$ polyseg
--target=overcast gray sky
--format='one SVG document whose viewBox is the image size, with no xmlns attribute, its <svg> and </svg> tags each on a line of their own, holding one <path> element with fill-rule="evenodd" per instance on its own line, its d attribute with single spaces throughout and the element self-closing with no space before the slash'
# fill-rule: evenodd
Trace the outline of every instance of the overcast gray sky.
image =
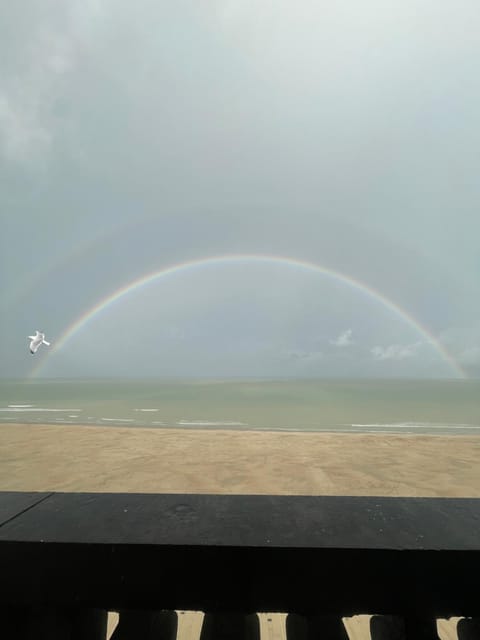
<svg viewBox="0 0 480 640">
<path fill-rule="evenodd" d="M 0 6 L 0 195 L 1 375 L 78 376 L 86 375 L 423 376 L 480 375 L 480 179 L 480 85 L 478 81 L 480 5 L 477 0 L 378 0 L 293 3 L 285 0 L 126 1 L 120 0 L 22 0 Z M 285 263 L 242 262 L 182 270 L 132 292 L 105 309 L 55 349 L 68 327 L 104 298 L 139 277 L 187 261 L 228 254 L 265 254 L 314 263 L 362 283 L 356 288 L 339 279 Z M 53 346 L 31 358 L 25 337 L 37 328 L 45 331 Z"/>
</svg>

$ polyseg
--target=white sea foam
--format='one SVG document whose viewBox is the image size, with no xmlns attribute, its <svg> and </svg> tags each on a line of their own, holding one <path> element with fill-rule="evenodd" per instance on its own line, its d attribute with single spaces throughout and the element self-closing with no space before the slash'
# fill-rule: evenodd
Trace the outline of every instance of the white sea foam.
<svg viewBox="0 0 480 640">
<path fill-rule="evenodd" d="M 50 408 L 38 408 L 16 407 L 8 406 L 7 408 L 3 407 L 0 408 L 0 412 L 8 412 L 12 413 L 29 412 L 37 413 L 42 412 L 81 412 L 83 409 L 74 409 L 70 408 L 66 409 Z"/>
<path fill-rule="evenodd" d="M 232 421 L 208 421 L 196 420 L 192 421 L 180 420 L 176 424 L 183 426 L 248 426 L 247 423 Z"/>
<path fill-rule="evenodd" d="M 133 410 L 143 412 L 158 412 L 159 410 L 160 409 L 152 408 L 137 408 Z"/>
<path fill-rule="evenodd" d="M 480 431 L 480 425 L 449 423 L 354 423 L 347 425 L 341 425 L 341 430 L 347 432 L 382 433 L 411 434 L 415 433 L 424 434 L 441 434 L 454 435 L 455 432 L 460 433 L 467 431 Z M 333 431 L 339 431 L 338 427 Z"/>
<path fill-rule="evenodd" d="M 134 420 L 132 419 L 114 418 L 101 418 L 102 421 L 119 422 L 134 422 Z"/>
<path fill-rule="evenodd" d="M 11 408 L 26 408 L 33 407 L 36 405 L 28 404 L 9 404 L 8 407 Z"/>
<path fill-rule="evenodd" d="M 345 427 L 362 428 L 386 428 L 390 429 L 397 428 L 402 428 L 406 429 L 410 428 L 423 429 L 453 429 L 457 428 L 466 429 L 479 429 L 480 425 L 449 423 L 420 423 L 422 422 L 414 423 L 405 422 L 401 423 L 353 423 L 349 425 L 341 425 Z"/>
</svg>

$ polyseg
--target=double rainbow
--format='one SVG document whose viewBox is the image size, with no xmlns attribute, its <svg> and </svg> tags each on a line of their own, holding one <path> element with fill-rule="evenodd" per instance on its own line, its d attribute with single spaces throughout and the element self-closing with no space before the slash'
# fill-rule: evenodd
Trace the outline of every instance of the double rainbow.
<svg viewBox="0 0 480 640">
<path fill-rule="evenodd" d="M 108 310 L 118 301 L 142 288 L 174 275 L 211 266 L 251 264 L 281 265 L 317 273 L 337 281 L 361 293 L 384 307 L 403 320 L 434 348 L 443 361 L 449 366 L 454 377 L 461 378 L 468 378 L 467 374 L 439 341 L 426 327 L 393 301 L 366 284 L 347 275 L 315 263 L 282 256 L 246 254 L 223 255 L 183 262 L 154 271 L 126 284 L 97 302 L 69 325 L 39 363 L 31 371 L 29 377 L 35 377 L 42 372 L 49 361 L 56 354 L 77 334 L 98 315 Z"/>
</svg>

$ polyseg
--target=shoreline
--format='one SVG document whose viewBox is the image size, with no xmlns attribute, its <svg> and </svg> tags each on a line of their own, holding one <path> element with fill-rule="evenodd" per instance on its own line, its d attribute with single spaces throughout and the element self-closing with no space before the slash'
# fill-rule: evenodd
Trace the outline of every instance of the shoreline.
<svg viewBox="0 0 480 640">
<path fill-rule="evenodd" d="M 257 494 L 314 495 L 359 495 L 437 497 L 480 497 L 480 439 L 474 435 L 418 434 L 259 430 L 183 427 L 177 428 L 85 425 L 5 423 L 0 425 L 0 490 L 37 491 L 59 491 Z"/>
<path fill-rule="evenodd" d="M 220 431 L 228 433 L 288 433 L 360 436 L 373 435 L 407 437 L 420 437 L 424 436 L 445 438 L 472 437 L 480 436 L 480 425 L 430 425 L 413 423 L 405 428 L 392 424 L 391 429 L 385 428 L 387 425 L 378 424 L 378 429 L 374 428 L 366 429 L 367 425 L 357 426 L 341 425 L 334 427 L 318 427 L 314 428 L 259 426 L 217 424 L 219 425 L 197 424 L 150 424 L 146 423 L 132 424 L 128 421 L 120 419 L 109 418 L 103 423 L 88 423 L 67 421 L 51 422 L 0 422 L 0 428 L 5 427 L 49 427 L 115 429 L 119 428 L 123 429 L 161 431 L 214 432 Z M 479 431 L 478 435 L 469 432 Z M 418 430 L 408 431 L 415 428 Z"/>
</svg>

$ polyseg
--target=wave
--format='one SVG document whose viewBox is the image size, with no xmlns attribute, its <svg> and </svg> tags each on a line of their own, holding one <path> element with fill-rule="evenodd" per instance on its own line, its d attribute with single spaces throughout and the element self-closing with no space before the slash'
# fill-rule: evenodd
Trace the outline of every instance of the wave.
<svg viewBox="0 0 480 640">
<path fill-rule="evenodd" d="M 34 407 L 30 408 L 26 406 L 24 407 L 9 405 L 8 407 L 0 407 L 0 412 L 16 413 L 31 412 L 29 413 L 52 412 L 81 412 L 83 409 L 71 408 L 64 409 L 52 408 L 42 408 Z"/>
<path fill-rule="evenodd" d="M 195 420 L 191 421 L 181 420 L 175 424 L 182 426 L 248 426 L 248 424 L 246 423 L 234 421 L 213 421 Z"/>
<path fill-rule="evenodd" d="M 390 429 L 395 428 L 402 428 L 409 429 L 407 428 L 426 429 L 453 429 L 457 428 L 466 429 L 480 429 L 480 425 L 465 424 L 459 423 L 442 423 L 403 422 L 399 423 L 357 423 L 340 425 L 344 427 L 363 428 L 386 428 Z"/>
</svg>

